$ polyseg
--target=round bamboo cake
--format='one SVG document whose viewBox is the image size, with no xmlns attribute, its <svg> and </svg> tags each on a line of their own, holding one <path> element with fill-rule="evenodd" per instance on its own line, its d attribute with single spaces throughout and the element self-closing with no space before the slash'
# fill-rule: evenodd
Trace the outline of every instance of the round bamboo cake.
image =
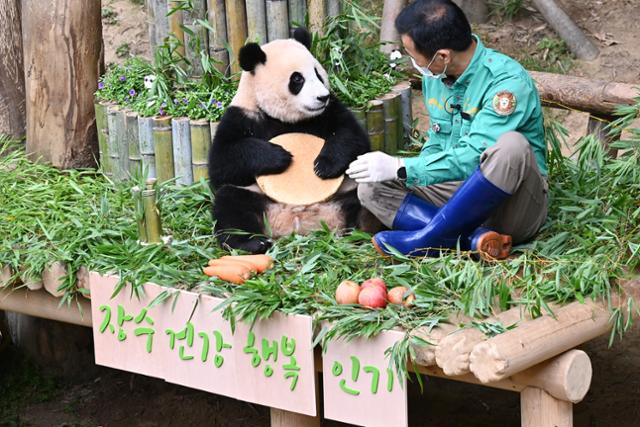
<svg viewBox="0 0 640 427">
<path fill-rule="evenodd" d="M 320 152 L 324 144 L 324 140 L 313 135 L 301 133 L 286 133 L 273 138 L 270 142 L 281 146 L 293 155 L 292 163 L 286 171 L 280 174 L 259 176 L 256 180 L 258 185 L 265 194 L 277 202 L 296 205 L 307 205 L 324 201 L 336 193 L 343 181 L 344 174 L 337 178 L 324 180 L 318 177 L 314 171 L 314 161 Z"/>
</svg>

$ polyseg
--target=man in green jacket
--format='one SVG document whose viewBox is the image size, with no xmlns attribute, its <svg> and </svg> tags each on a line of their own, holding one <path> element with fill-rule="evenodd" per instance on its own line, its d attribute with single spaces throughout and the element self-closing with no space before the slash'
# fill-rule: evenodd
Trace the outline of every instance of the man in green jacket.
<svg viewBox="0 0 640 427">
<path fill-rule="evenodd" d="M 422 75 L 422 90 L 430 118 L 428 139 L 418 156 L 405 158 L 393 157 L 381 152 L 372 152 L 361 156 L 350 165 L 347 174 L 359 183 L 358 194 L 362 204 L 392 230 L 375 234 L 373 242 L 380 254 L 391 254 L 395 250 L 410 256 L 438 255 L 441 248 L 477 251 L 486 258 L 507 258 L 512 244 L 532 240 L 546 220 L 548 187 L 543 119 L 538 91 L 528 73 L 518 62 L 485 46 L 472 32 L 468 21 L 461 9 L 450 0 L 416 0 L 402 11 L 395 23 L 405 48 L 414 66 Z"/>
</svg>

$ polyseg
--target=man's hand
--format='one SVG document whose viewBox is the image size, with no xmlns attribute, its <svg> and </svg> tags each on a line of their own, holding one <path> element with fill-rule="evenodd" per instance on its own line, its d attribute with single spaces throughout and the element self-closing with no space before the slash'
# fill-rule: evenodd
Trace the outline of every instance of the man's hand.
<svg viewBox="0 0 640 427">
<path fill-rule="evenodd" d="M 379 151 L 362 154 L 354 161 L 350 165 L 346 172 L 347 175 L 358 183 L 368 183 L 388 181 L 397 179 L 397 171 L 404 164 L 401 158 L 394 157 Z"/>
</svg>

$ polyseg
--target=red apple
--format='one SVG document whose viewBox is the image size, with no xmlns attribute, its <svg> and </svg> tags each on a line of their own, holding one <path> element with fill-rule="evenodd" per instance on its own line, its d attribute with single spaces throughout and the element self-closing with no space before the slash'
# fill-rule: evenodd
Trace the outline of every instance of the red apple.
<svg viewBox="0 0 640 427">
<path fill-rule="evenodd" d="M 360 286 L 355 282 L 346 280 L 339 284 L 336 290 L 336 300 L 338 304 L 354 304 L 358 303 L 358 297 L 361 290 Z"/>
<path fill-rule="evenodd" d="M 386 291 L 381 290 L 378 286 L 369 286 L 369 287 L 362 289 L 358 297 L 358 301 L 362 306 L 370 308 L 384 308 L 387 303 L 387 296 Z"/>
<path fill-rule="evenodd" d="M 376 287 L 380 288 L 386 295 L 387 289 L 385 282 L 380 278 L 374 277 L 376 278 L 372 278 L 365 281 L 361 284 L 361 289 L 365 289 L 369 287 Z"/>
<path fill-rule="evenodd" d="M 393 304 L 402 304 L 406 307 L 410 306 L 415 299 L 415 297 L 412 293 L 403 299 L 403 297 L 408 290 L 405 286 L 398 286 L 391 289 L 388 293 L 388 301 Z"/>
</svg>

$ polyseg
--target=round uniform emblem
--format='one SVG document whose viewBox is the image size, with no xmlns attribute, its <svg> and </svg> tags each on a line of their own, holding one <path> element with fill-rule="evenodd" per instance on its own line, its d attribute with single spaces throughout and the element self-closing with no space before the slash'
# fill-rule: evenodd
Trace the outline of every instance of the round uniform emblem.
<svg viewBox="0 0 640 427">
<path fill-rule="evenodd" d="M 494 96 L 493 103 L 493 107 L 496 113 L 502 116 L 509 116 L 515 111 L 517 103 L 515 96 L 512 92 L 506 91 L 501 91 Z"/>
</svg>

